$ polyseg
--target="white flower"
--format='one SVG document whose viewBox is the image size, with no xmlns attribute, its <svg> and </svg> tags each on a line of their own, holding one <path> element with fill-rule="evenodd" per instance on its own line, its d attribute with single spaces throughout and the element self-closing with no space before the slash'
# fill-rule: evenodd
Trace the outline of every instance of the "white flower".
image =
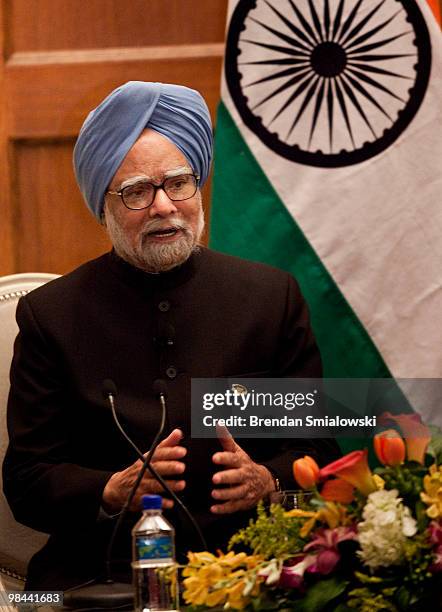
<svg viewBox="0 0 442 612">
<path fill-rule="evenodd" d="M 316 555 L 306 555 L 303 560 L 292 566 L 285 567 L 285 572 L 288 574 L 293 574 L 298 576 L 302 578 L 304 576 L 305 570 L 313 564 L 316 560 Z"/>
<path fill-rule="evenodd" d="M 403 528 L 403 534 L 407 537 L 411 537 L 416 534 L 417 530 L 416 524 L 416 520 L 410 516 L 410 511 L 408 507 L 404 507 L 404 513 L 402 518 Z"/>
<path fill-rule="evenodd" d="M 405 539 L 414 535 L 417 531 L 416 522 L 410 514 L 410 510 L 402 504 L 402 499 L 398 497 L 398 490 L 377 490 L 368 496 L 363 512 L 363 521 L 358 524 L 358 538 L 361 549 L 358 553 L 365 564 L 373 570 L 381 566 L 386 567 L 392 565 L 400 564 L 403 559 Z"/>
<path fill-rule="evenodd" d="M 279 580 L 282 569 L 282 561 L 276 559 L 272 559 L 268 565 L 259 570 L 258 575 L 262 577 L 266 577 L 265 585 L 272 585 L 278 582 Z"/>
</svg>

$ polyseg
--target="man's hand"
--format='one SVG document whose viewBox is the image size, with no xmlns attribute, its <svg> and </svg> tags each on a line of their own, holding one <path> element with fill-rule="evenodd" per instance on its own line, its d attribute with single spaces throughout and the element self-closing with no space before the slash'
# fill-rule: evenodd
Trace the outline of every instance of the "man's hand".
<svg viewBox="0 0 442 612">
<path fill-rule="evenodd" d="M 220 502 L 210 507 L 211 512 L 217 514 L 227 514 L 254 507 L 260 500 L 275 490 L 274 479 L 267 468 L 254 462 L 242 448 L 238 445 L 225 427 L 218 427 L 218 436 L 224 451 L 215 453 L 211 459 L 215 464 L 226 466 L 223 470 L 215 473 L 212 480 L 215 485 L 229 485 L 228 487 L 220 489 L 215 488 L 212 492 L 212 497 Z"/>
<path fill-rule="evenodd" d="M 159 443 L 153 455 L 151 465 L 162 477 L 181 475 L 185 470 L 185 464 L 182 460 L 187 453 L 187 449 L 179 445 L 183 437 L 182 430 L 174 429 L 170 435 Z M 123 506 L 136 479 L 142 464 L 141 460 L 137 460 L 132 465 L 120 472 L 113 474 L 105 486 L 103 493 L 103 509 L 110 514 L 119 512 Z M 160 484 L 152 476 L 147 469 L 130 506 L 131 511 L 140 511 L 142 494 L 163 494 L 164 492 Z M 184 480 L 166 480 L 167 485 L 175 492 L 182 491 L 186 484 Z M 174 504 L 173 500 L 163 498 L 163 508 L 171 508 Z"/>
</svg>

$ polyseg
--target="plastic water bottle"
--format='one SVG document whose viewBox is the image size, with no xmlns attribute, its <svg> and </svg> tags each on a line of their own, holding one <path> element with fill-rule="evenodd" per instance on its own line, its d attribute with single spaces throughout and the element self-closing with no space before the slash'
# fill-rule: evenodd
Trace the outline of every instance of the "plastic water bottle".
<svg viewBox="0 0 442 612">
<path fill-rule="evenodd" d="M 133 579 L 135 595 L 135 612 L 174 612 L 179 610 L 178 603 L 178 594 L 177 569 L 175 561 L 175 533 L 173 528 L 163 516 L 161 511 L 162 499 L 160 495 L 144 495 L 142 499 L 143 515 L 132 530 L 132 559 Z"/>
</svg>

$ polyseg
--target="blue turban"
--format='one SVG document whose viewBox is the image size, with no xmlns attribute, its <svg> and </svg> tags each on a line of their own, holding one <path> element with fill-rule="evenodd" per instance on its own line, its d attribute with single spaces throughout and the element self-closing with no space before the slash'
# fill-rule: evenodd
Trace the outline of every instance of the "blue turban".
<svg viewBox="0 0 442 612">
<path fill-rule="evenodd" d="M 210 116 L 206 103 L 199 92 L 184 86 L 151 82 L 130 81 L 111 92 L 87 117 L 82 127 L 74 149 L 74 168 L 78 184 L 88 207 L 99 220 L 103 209 L 105 193 L 114 175 L 125 157 L 144 129 L 150 128 L 168 138 L 183 154 L 190 164 L 194 172 L 200 176 L 200 185 L 204 184 L 209 174 L 212 155 L 212 130 Z"/>
</svg>

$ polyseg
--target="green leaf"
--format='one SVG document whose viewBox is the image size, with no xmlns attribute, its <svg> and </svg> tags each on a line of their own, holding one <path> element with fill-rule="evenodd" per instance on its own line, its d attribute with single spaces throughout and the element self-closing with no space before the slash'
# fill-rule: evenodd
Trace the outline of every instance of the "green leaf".
<svg viewBox="0 0 442 612">
<path fill-rule="evenodd" d="M 296 612 L 319 612 L 334 599 L 340 596 L 345 590 L 349 582 L 333 577 L 333 578 L 322 580 L 310 587 L 302 600 L 301 599 L 296 608 Z"/>
<path fill-rule="evenodd" d="M 408 610 L 411 598 L 411 593 L 406 587 L 402 586 L 397 589 L 394 596 L 394 600 L 400 610 L 404 610 L 404 611 Z"/>
<path fill-rule="evenodd" d="M 331 611 L 334 612 L 354 612 L 354 608 L 351 608 L 344 603 L 340 603 Z"/>
<path fill-rule="evenodd" d="M 251 604 L 254 612 L 267 611 L 267 612 L 279 610 L 279 603 L 277 600 L 273 601 L 266 597 L 262 598 L 264 597 L 259 596 L 252 599 Z"/>
<path fill-rule="evenodd" d="M 429 427 L 432 437 L 432 438 L 428 447 L 427 452 L 432 458 L 431 464 L 435 461 L 438 464 L 440 464 L 442 460 L 442 430 L 434 425 Z"/>
<path fill-rule="evenodd" d="M 420 499 L 416 504 L 415 509 L 415 513 L 417 520 L 417 524 L 419 533 L 423 533 L 425 530 L 430 520 L 426 513 L 427 507 Z"/>
</svg>

